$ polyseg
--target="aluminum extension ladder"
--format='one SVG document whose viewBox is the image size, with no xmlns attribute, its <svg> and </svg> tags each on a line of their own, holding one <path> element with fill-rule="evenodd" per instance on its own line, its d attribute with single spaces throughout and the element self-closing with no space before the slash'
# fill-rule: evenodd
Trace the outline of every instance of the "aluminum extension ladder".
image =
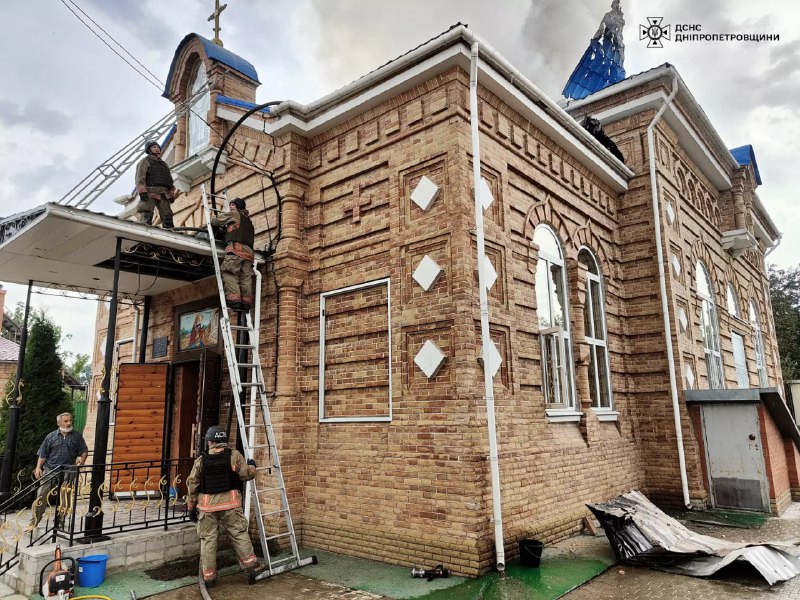
<svg viewBox="0 0 800 600">
<path fill-rule="evenodd" d="M 185 101 L 181 103 L 173 110 L 136 137 L 106 160 L 65 194 L 57 203 L 83 209 L 87 208 L 106 190 L 112 185 L 132 166 L 141 159 L 143 152 L 143 143 L 148 140 L 160 140 L 165 133 L 176 123 L 179 118 L 191 110 L 194 105 L 209 91 L 208 84 L 200 89 Z"/>
<path fill-rule="evenodd" d="M 250 313 L 246 313 L 245 325 L 232 325 L 223 289 L 220 265 L 211 220 L 211 210 L 204 184 L 201 189 L 204 213 L 210 241 L 222 313 L 220 323 L 236 412 L 239 435 L 246 459 L 255 458 L 254 450 L 266 449 L 269 464 L 257 467 L 257 477 L 249 482 L 266 568 L 254 577 L 255 581 L 286 571 L 317 562 L 315 557 L 304 558 L 300 557 L 275 438 L 258 350 L 258 333 L 254 327 Z M 273 558 L 269 550 L 269 541 L 288 539 L 290 543 L 290 555 Z M 278 517 L 278 533 L 267 535 L 265 519 Z M 261 501 L 277 500 L 279 495 L 280 508 L 264 512 Z M 267 443 L 255 443 L 255 434 L 263 431 Z M 257 483 L 260 478 L 269 480 L 268 486 L 259 488 Z M 239 362 L 237 354 L 241 351 L 251 359 Z M 248 403 L 241 402 L 247 390 L 251 391 Z M 227 201 L 224 194 L 217 196 L 224 202 L 223 207 L 227 208 Z M 249 380 L 242 380 L 242 370 L 250 374 Z M 257 302 L 261 294 L 256 294 Z"/>
</svg>

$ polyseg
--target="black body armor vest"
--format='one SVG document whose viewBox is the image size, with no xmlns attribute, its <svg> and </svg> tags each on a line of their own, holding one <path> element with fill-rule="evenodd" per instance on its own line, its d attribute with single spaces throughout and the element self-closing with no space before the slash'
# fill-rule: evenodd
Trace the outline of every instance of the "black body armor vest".
<svg viewBox="0 0 800 600">
<path fill-rule="evenodd" d="M 172 188 L 174 184 L 169 168 L 163 160 L 160 159 L 150 162 L 146 177 L 146 186 L 151 187 L 159 186 L 158 187 Z"/>
<path fill-rule="evenodd" d="M 234 243 L 240 243 L 252 249 L 254 244 L 254 227 L 248 215 L 240 211 L 240 222 L 239 227 L 226 232 L 225 239 L 225 244 Z"/>
<path fill-rule="evenodd" d="M 203 475 L 200 487 L 201 493 L 211 494 L 227 492 L 234 489 L 239 489 L 239 478 L 232 468 L 231 463 L 231 449 L 227 448 L 223 452 L 216 454 L 211 454 L 206 451 L 203 455 Z"/>
</svg>

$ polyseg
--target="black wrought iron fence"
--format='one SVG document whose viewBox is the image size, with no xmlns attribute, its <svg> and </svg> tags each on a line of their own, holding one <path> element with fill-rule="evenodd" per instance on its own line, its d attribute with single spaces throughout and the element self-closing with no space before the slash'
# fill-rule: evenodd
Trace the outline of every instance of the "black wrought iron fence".
<svg viewBox="0 0 800 600">
<path fill-rule="evenodd" d="M 98 515 L 103 517 L 102 535 L 110 535 L 156 527 L 167 529 L 169 525 L 189 521 L 186 506 L 187 487 L 186 482 L 192 466 L 192 458 L 164 461 L 141 461 L 109 463 L 103 467 L 106 476 L 96 495 L 98 507 L 91 508 L 91 482 L 94 465 L 72 466 L 48 472 L 38 481 L 28 484 L 30 474 L 23 471 L 17 474 L 17 485 L 12 496 L 0 505 L 0 576 L 18 562 L 20 548 L 62 540 L 71 546 L 77 542 L 87 542 L 87 517 Z"/>
</svg>

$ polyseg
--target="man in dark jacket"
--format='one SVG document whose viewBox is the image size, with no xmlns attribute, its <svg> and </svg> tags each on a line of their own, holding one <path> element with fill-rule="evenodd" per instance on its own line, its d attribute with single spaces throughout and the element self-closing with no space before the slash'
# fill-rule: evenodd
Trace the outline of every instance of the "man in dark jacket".
<svg viewBox="0 0 800 600">
<path fill-rule="evenodd" d="M 171 204 L 179 193 L 176 189 L 169 168 L 161 158 L 161 148 L 157 142 L 150 140 L 145 143 L 145 150 L 146 156 L 138 163 L 136 171 L 136 191 L 139 195 L 140 201 L 137 210 L 145 224 L 152 225 L 154 209 L 157 207 L 163 228 L 170 229 L 174 227 Z"/>
<path fill-rule="evenodd" d="M 246 461 L 239 452 L 228 447 L 227 432 L 220 426 L 211 426 L 205 436 L 205 452 L 195 460 L 187 483 L 189 495 L 188 506 L 191 521 L 196 522 L 200 541 L 200 563 L 204 582 L 210 586 L 217 579 L 216 559 L 217 545 L 220 526 L 226 531 L 242 568 L 249 571 L 252 576 L 259 567 L 248 533 L 248 523 L 243 514 L 241 494 L 239 490 L 240 483 L 252 480 L 256 474 L 256 462 L 251 459 Z"/>
<path fill-rule="evenodd" d="M 254 227 L 246 209 L 245 201 L 239 197 L 229 202 L 229 211 L 219 213 L 212 221 L 212 225 L 224 227 L 225 231 L 226 254 L 221 267 L 222 272 L 223 288 L 228 306 L 233 309 L 249 312 L 253 299 L 253 295 Z"/>
</svg>

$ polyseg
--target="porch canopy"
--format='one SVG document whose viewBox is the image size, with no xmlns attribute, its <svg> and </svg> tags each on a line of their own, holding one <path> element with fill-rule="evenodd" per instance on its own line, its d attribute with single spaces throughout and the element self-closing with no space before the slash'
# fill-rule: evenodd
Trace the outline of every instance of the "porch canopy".
<svg viewBox="0 0 800 600">
<path fill-rule="evenodd" d="M 52 203 L 0 220 L 0 281 L 23 284 L 32 281 L 36 284 L 72 291 L 103 294 L 113 288 L 115 247 L 117 238 L 123 238 L 118 293 L 127 296 L 155 296 L 214 274 L 210 245 L 207 240 L 98 213 Z M 218 255 L 225 252 L 218 246 Z"/>
</svg>

